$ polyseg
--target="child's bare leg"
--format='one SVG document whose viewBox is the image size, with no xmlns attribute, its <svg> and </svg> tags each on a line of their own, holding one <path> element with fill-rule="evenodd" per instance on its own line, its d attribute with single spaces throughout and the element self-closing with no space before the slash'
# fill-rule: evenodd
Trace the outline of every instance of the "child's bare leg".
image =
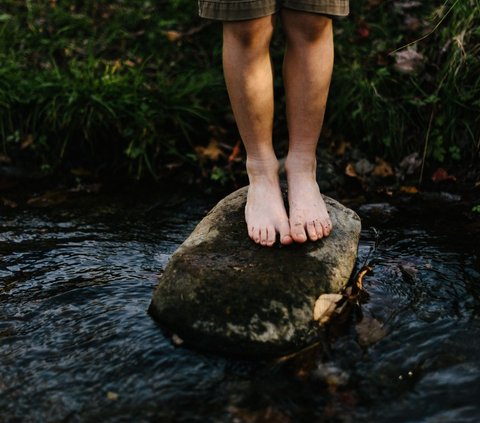
<svg viewBox="0 0 480 423">
<path fill-rule="evenodd" d="M 250 183 L 245 214 L 249 236 L 253 241 L 269 247 L 275 243 L 276 233 L 279 233 L 281 243 L 288 244 L 292 242 L 289 224 L 279 185 L 278 164 L 272 145 L 272 134 L 274 105 L 273 98 L 273 78 L 269 47 L 274 28 L 275 15 L 246 21 L 223 22 L 223 62 L 226 84 L 238 128 L 247 152 L 247 171 Z"/>
<path fill-rule="evenodd" d="M 314 241 L 330 234 L 332 224 L 316 180 L 316 148 L 322 125 L 333 65 L 333 39 L 331 19 L 321 15 L 291 10 L 283 9 L 281 15 L 287 40 L 283 71 L 286 94 L 287 118 L 289 133 L 289 149 L 286 164 L 289 198 L 289 208 L 291 235 L 296 242 L 304 242 L 308 239 Z"/>
</svg>

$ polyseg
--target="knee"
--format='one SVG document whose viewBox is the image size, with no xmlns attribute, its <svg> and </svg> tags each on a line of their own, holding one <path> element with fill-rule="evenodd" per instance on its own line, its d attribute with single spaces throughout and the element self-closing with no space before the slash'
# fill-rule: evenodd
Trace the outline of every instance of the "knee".
<svg viewBox="0 0 480 423">
<path fill-rule="evenodd" d="M 295 43 L 317 43 L 331 37 L 332 31 L 332 21 L 329 17 L 321 15 L 309 13 L 292 13 L 283 21 L 288 44 Z"/>
<path fill-rule="evenodd" d="M 268 17 L 245 21 L 223 22 L 223 31 L 224 43 L 234 43 L 243 48 L 251 48 L 268 47 L 272 37 L 274 29 L 274 21 L 272 16 L 268 16 Z"/>
</svg>

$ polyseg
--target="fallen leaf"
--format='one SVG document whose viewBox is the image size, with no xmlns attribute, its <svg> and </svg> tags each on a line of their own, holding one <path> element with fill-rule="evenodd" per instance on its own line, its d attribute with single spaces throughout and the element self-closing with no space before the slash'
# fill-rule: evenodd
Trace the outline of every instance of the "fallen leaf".
<svg viewBox="0 0 480 423">
<path fill-rule="evenodd" d="M 371 266 L 367 265 L 363 267 L 357 276 L 355 283 L 358 290 L 362 290 L 363 288 L 363 280 L 364 276 L 370 272 L 372 272 L 373 268 Z"/>
<path fill-rule="evenodd" d="M 373 175 L 376 176 L 384 178 L 390 177 L 394 175 L 394 172 L 391 165 L 387 162 L 384 160 L 380 158 L 376 158 L 376 162 L 375 167 L 373 171 Z"/>
<path fill-rule="evenodd" d="M 84 176 L 92 176 L 92 172 L 86 169 L 82 168 L 73 168 L 69 171 L 75 176 L 81 177 Z"/>
<path fill-rule="evenodd" d="M 315 376 L 321 379 L 331 388 L 335 388 L 338 386 L 345 386 L 348 382 L 349 377 L 348 374 L 332 363 L 325 363 L 319 362 L 315 371 Z"/>
<path fill-rule="evenodd" d="M 421 26 L 421 20 L 416 17 L 415 17 L 408 15 L 405 18 L 404 22 L 407 29 L 411 31 L 415 31 L 419 29 Z"/>
<path fill-rule="evenodd" d="M 11 159 L 11 158 L 5 155 L 1 154 L 0 155 L 0 163 L 6 164 L 10 164 L 12 160 Z"/>
<path fill-rule="evenodd" d="M 196 153 L 201 157 L 199 158 L 208 159 L 212 161 L 217 161 L 220 157 L 220 156 L 224 155 L 220 148 L 219 147 L 217 139 L 211 138 L 207 147 L 199 146 L 195 148 Z"/>
<path fill-rule="evenodd" d="M 234 406 L 229 406 L 228 411 L 233 417 L 232 421 L 240 423 L 290 423 L 291 421 L 290 417 L 283 412 L 270 406 L 266 408 L 252 410 L 238 407 Z"/>
<path fill-rule="evenodd" d="M 433 182 L 440 182 L 449 180 L 454 181 L 456 181 L 456 177 L 452 175 L 448 174 L 446 170 L 442 168 L 438 168 L 433 174 L 431 178 Z"/>
<path fill-rule="evenodd" d="M 241 151 L 241 142 L 239 139 L 233 148 L 231 153 L 228 159 L 229 162 L 232 162 L 236 160 L 239 155 Z"/>
<path fill-rule="evenodd" d="M 171 338 L 173 344 L 178 347 L 179 346 L 181 346 L 184 342 L 184 340 L 176 334 L 173 334 Z"/>
<path fill-rule="evenodd" d="M 369 27 L 368 27 L 366 23 L 364 23 L 360 25 L 358 29 L 358 33 L 361 39 L 362 38 L 368 38 L 370 33 Z"/>
<path fill-rule="evenodd" d="M 338 145 L 335 150 L 335 155 L 338 156 L 343 156 L 346 152 L 351 146 L 352 145 L 348 142 L 344 140 L 342 140 Z"/>
<path fill-rule="evenodd" d="M 50 191 L 45 193 L 45 194 L 30 198 L 27 202 L 28 205 L 39 207 L 46 207 L 50 206 L 57 205 L 64 202 L 68 198 L 64 192 Z"/>
<path fill-rule="evenodd" d="M 395 63 L 394 67 L 398 72 L 406 74 L 412 74 L 422 68 L 424 63 L 424 56 L 413 48 L 408 48 L 395 53 Z"/>
<path fill-rule="evenodd" d="M 26 139 L 22 141 L 20 145 L 20 149 L 23 150 L 29 147 L 33 144 L 34 140 L 33 136 L 30 134 L 25 138 Z"/>
<path fill-rule="evenodd" d="M 168 41 L 173 42 L 175 42 L 182 38 L 183 34 L 181 32 L 173 30 L 170 30 L 165 32 L 166 38 L 167 36 Z"/>
<path fill-rule="evenodd" d="M 107 399 L 112 400 L 110 401 L 114 401 L 118 400 L 119 396 L 119 394 L 115 392 L 109 391 L 107 393 Z"/>
<path fill-rule="evenodd" d="M 4 206 L 5 207 L 11 208 L 15 208 L 19 205 L 17 203 L 4 197 L 0 197 L 0 204 Z"/>
<path fill-rule="evenodd" d="M 422 160 L 420 157 L 418 152 L 415 152 L 403 158 L 399 165 L 401 169 L 406 173 L 404 174 L 410 175 L 414 173 L 422 164 Z"/>
<path fill-rule="evenodd" d="M 381 322 L 374 318 L 365 314 L 361 321 L 356 325 L 356 329 L 358 337 L 358 341 L 361 346 L 368 346 L 373 344 L 379 341 L 386 336 L 387 332 L 384 326 Z"/>
<path fill-rule="evenodd" d="M 345 169 L 345 174 L 350 177 L 357 178 L 358 178 L 358 176 L 352 164 L 351 163 L 347 164 L 347 165 Z"/>
<path fill-rule="evenodd" d="M 409 194 L 416 194 L 420 191 L 417 190 L 419 189 L 414 186 L 401 186 L 399 190 L 401 192 Z"/>
<path fill-rule="evenodd" d="M 316 301 L 314 307 L 313 318 L 321 324 L 325 323 L 329 320 L 331 315 L 334 311 L 338 302 L 344 297 L 340 294 L 322 294 Z"/>
</svg>

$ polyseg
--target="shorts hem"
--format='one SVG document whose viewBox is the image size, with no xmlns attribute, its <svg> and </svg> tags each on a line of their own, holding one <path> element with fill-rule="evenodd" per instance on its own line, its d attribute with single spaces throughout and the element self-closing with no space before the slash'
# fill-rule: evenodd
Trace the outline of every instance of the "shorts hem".
<svg viewBox="0 0 480 423">
<path fill-rule="evenodd" d="M 349 4 L 348 0 L 250 0 L 233 0 L 228 1 L 210 0 L 198 0 L 199 16 L 206 19 L 224 21 L 237 21 L 254 19 L 271 15 L 277 12 L 283 7 L 294 10 L 326 15 L 330 17 L 340 17 L 349 15 Z"/>
<path fill-rule="evenodd" d="M 331 7 L 327 5 L 325 6 L 320 6 L 313 2 L 295 2 L 291 4 L 288 0 L 283 3 L 283 7 L 294 10 L 307 12 L 326 15 L 333 17 L 341 17 L 349 15 L 349 8 L 348 4 L 343 7 L 335 6 Z"/>
<path fill-rule="evenodd" d="M 228 4 L 215 1 L 203 0 L 198 1 L 199 7 L 199 15 L 200 17 L 212 20 L 229 21 L 236 21 L 254 19 L 271 15 L 278 12 L 279 8 L 276 3 L 276 0 L 271 0 L 267 2 L 263 0 L 248 0 L 229 2 Z"/>
</svg>

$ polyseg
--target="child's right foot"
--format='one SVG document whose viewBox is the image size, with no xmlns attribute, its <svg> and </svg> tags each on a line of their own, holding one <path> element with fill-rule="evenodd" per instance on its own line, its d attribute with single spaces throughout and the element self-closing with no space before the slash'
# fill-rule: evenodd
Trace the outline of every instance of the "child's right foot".
<svg viewBox="0 0 480 423">
<path fill-rule="evenodd" d="M 277 233 L 279 234 L 280 242 L 285 245 L 291 244 L 293 240 L 290 234 L 290 227 L 280 188 L 278 172 L 278 162 L 276 159 L 263 161 L 254 159 L 247 159 L 247 171 L 250 183 L 248 191 L 245 213 L 249 237 L 258 244 L 266 246 L 272 246 L 275 242 Z"/>
</svg>

